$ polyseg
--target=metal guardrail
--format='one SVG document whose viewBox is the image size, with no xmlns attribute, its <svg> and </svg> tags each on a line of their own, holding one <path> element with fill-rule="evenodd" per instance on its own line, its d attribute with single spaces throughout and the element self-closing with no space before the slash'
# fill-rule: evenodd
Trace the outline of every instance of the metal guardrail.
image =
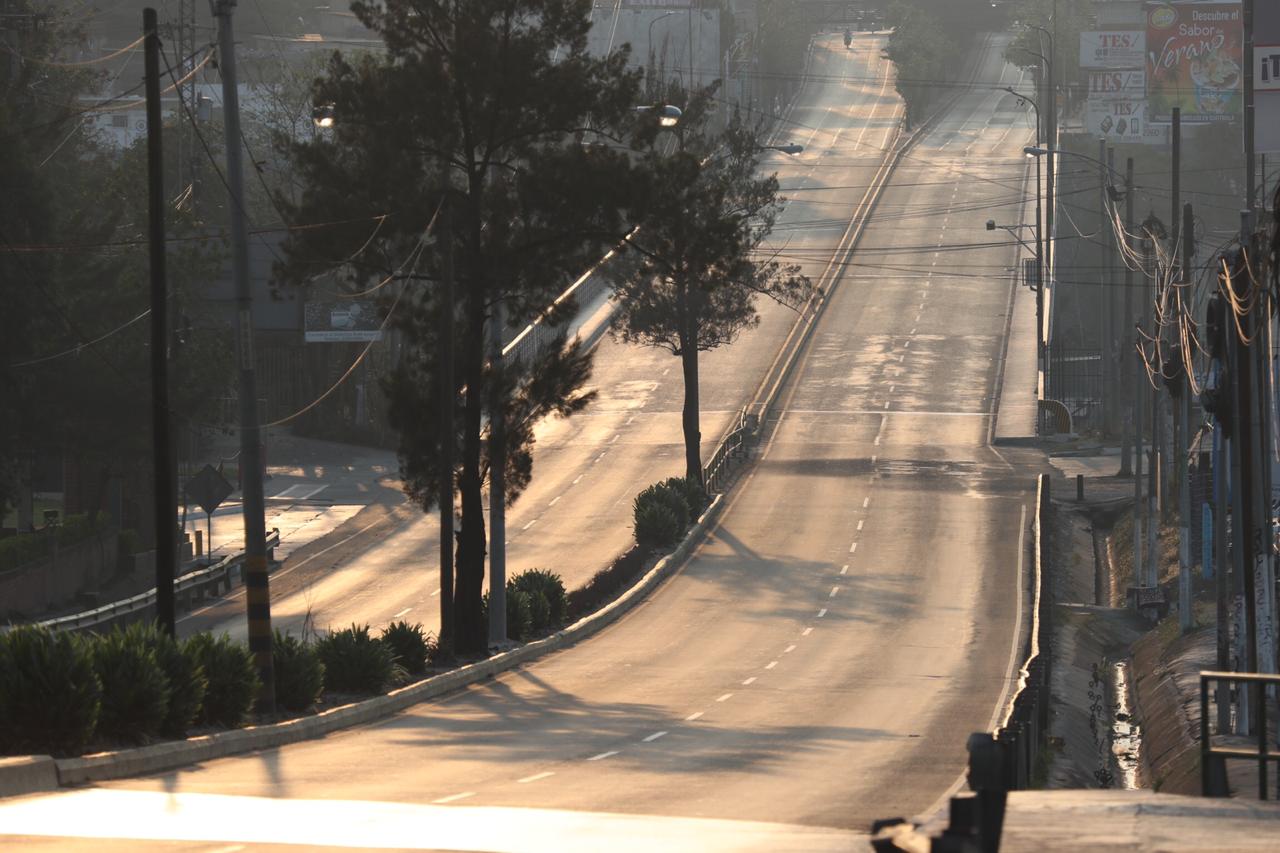
<svg viewBox="0 0 1280 853">
<path fill-rule="evenodd" d="M 216 563 L 183 575 L 175 580 L 175 599 L 181 607 L 189 607 L 195 602 L 211 596 L 224 594 L 239 582 L 240 567 L 244 559 L 244 553 L 223 557 Z M 148 591 L 89 610 L 35 623 L 39 626 L 64 631 L 83 631 L 112 626 L 150 608 L 154 608 L 157 590 L 153 587 Z M 269 559 L 274 548 L 280 545 L 279 529 L 273 529 L 266 539 Z"/>
<path fill-rule="evenodd" d="M 758 424 L 755 418 L 745 408 L 740 411 L 736 425 L 718 444 L 710 459 L 703 468 L 703 478 L 704 486 L 708 494 L 719 492 L 726 485 L 733 463 L 743 458 L 749 445 L 755 438 Z"/>
<path fill-rule="evenodd" d="M 1277 798 L 1280 799 L 1280 753 L 1271 751 L 1269 740 L 1267 686 L 1280 687 L 1280 675 L 1233 672 L 1201 671 L 1200 676 L 1200 739 L 1202 795 L 1207 796 L 1230 796 L 1225 762 L 1230 759 L 1256 761 L 1258 765 L 1258 799 L 1265 802 L 1268 798 L 1268 766 L 1270 762 L 1277 762 Z M 1236 700 L 1241 705 L 1247 701 L 1251 709 L 1256 729 L 1256 748 L 1239 745 L 1215 745 L 1210 728 L 1209 684 L 1224 682 L 1248 689 L 1248 698 Z M 1234 740 L 1242 744 L 1248 742 L 1244 736 Z M 1229 736 L 1219 731 L 1218 737 L 1224 739 Z"/>
</svg>

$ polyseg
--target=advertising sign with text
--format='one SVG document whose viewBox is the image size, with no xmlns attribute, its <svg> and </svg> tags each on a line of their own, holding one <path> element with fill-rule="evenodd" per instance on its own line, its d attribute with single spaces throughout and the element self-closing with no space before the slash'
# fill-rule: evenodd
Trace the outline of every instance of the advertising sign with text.
<svg viewBox="0 0 1280 853">
<path fill-rule="evenodd" d="M 1237 119 L 1242 111 L 1243 16 L 1240 2 L 1148 2 L 1146 6 L 1147 28 L 1147 88 L 1149 103 L 1149 120 L 1154 123 L 1169 123 L 1174 106 L 1180 108 L 1183 122 L 1192 124 Z"/>
<path fill-rule="evenodd" d="M 304 341 L 309 342 L 368 342 L 380 340 L 382 335 L 382 320 L 375 304 L 370 301 L 319 301 L 305 303 L 304 309 L 305 327 Z"/>
<path fill-rule="evenodd" d="M 1132 69 L 1128 70 L 1092 70 L 1088 72 L 1088 98 L 1093 99 L 1113 98 L 1120 99 L 1140 99 L 1146 96 L 1146 78 L 1145 71 L 1141 69 Z"/>
<path fill-rule="evenodd" d="M 1085 129 L 1092 136 L 1105 138 L 1109 141 L 1119 143 L 1139 143 L 1143 142 L 1146 107 L 1146 102 L 1140 99 L 1134 100 L 1098 99 L 1090 98 L 1086 104 L 1085 119 Z"/>
<path fill-rule="evenodd" d="M 1103 32 L 1082 32 L 1080 38 L 1080 53 L 1079 64 L 1082 68 L 1093 69 L 1118 69 L 1143 67 L 1145 59 L 1145 33 L 1141 31 L 1107 31 Z"/>
</svg>

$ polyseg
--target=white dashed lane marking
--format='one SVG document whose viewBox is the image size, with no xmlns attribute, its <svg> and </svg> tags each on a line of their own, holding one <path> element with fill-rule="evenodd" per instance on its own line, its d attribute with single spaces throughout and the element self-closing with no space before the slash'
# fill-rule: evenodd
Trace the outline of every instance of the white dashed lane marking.
<svg viewBox="0 0 1280 853">
<path fill-rule="evenodd" d="M 525 777 L 517 780 L 517 782 L 522 784 L 534 782 L 555 775 L 553 771 L 545 771 L 540 773 Z"/>
<path fill-rule="evenodd" d="M 468 791 L 440 798 L 432 801 L 433 804 L 444 804 L 460 800 L 474 796 L 475 792 Z"/>
<path fill-rule="evenodd" d="M 619 754 L 617 750 L 612 750 L 598 754 L 586 759 L 588 761 L 599 761 L 613 756 Z"/>
<path fill-rule="evenodd" d="M 733 693 L 725 693 L 716 699 L 716 702 L 722 702 L 726 701 L 733 696 Z"/>
<path fill-rule="evenodd" d="M 656 732 L 642 739 L 642 742 L 647 743 L 653 742 L 666 735 L 668 732 L 664 730 Z"/>
</svg>

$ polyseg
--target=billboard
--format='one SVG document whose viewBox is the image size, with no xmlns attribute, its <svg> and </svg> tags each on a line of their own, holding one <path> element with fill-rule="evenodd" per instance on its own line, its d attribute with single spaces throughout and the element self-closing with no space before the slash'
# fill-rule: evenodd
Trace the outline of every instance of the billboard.
<svg viewBox="0 0 1280 853">
<path fill-rule="evenodd" d="M 1239 118 L 1242 107 L 1243 17 L 1240 2 L 1202 2 L 1198 0 L 1173 0 L 1169 2 L 1148 2 L 1145 8 L 1147 23 L 1147 82 L 1149 103 L 1148 116 L 1152 123 L 1169 123 L 1173 107 L 1180 107 L 1183 123 L 1204 123 Z"/>
<path fill-rule="evenodd" d="M 1079 64 L 1081 68 L 1092 69 L 1109 69 L 1142 68 L 1145 62 L 1145 46 L 1146 32 L 1139 31 L 1128 31 L 1082 32 L 1080 38 L 1080 53 Z"/>
<path fill-rule="evenodd" d="M 1087 101 L 1085 115 L 1085 129 L 1091 136 L 1105 138 L 1110 142 L 1119 143 L 1143 143 L 1146 112 L 1146 102 L 1143 98 L 1131 99 L 1096 99 L 1092 98 Z"/>
<path fill-rule="evenodd" d="M 373 301 L 332 301 L 306 302 L 304 308 L 304 341 L 309 342 L 368 342 L 381 340 L 382 318 Z"/>
</svg>

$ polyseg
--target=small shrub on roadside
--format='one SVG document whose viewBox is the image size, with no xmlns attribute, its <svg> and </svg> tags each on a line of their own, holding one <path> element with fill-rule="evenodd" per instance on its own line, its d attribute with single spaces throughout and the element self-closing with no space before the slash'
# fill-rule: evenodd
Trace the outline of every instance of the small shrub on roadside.
<svg viewBox="0 0 1280 853">
<path fill-rule="evenodd" d="M 87 642 L 75 635 L 32 626 L 20 626 L 0 636 L 0 753 L 17 754 L 44 753 L 58 755 L 80 755 L 94 734 L 100 710 L 102 689 Z"/>
<path fill-rule="evenodd" d="M 529 634 L 531 622 L 529 599 L 526 593 L 515 588 L 510 580 L 507 585 L 505 598 L 506 604 L 506 627 L 507 639 L 515 641 L 521 641 Z M 482 608 L 484 619 L 487 624 L 489 611 L 489 593 L 486 592 L 482 598 Z"/>
<path fill-rule="evenodd" d="M 543 569 L 530 569 L 516 576 L 513 580 L 514 586 L 531 596 L 531 610 L 532 630 L 537 631 L 550 627 L 559 627 L 566 623 L 568 604 L 566 591 L 562 580 L 558 574 Z M 546 614 L 540 620 L 538 598 L 546 601 Z"/>
<path fill-rule="evenodd" d="M 313 707 L 318 700 L 325 686 L 325 668 L 315 648 L 306 642 L 287 633 L 282 634 L 278 629 L 274 632 L 273 647 L 273 665 L 276 693 L 276 701 L 279 706 L 291 711 L 304 711 Z"/>
<path fill-rule="evenodd" d="M 371 636 L 369 626 L 354 626 L 331 633 L 317 641 L 316 650 L 325 668 L 326 689 L 332 692 L 366 694 L 382 693 L 396 678 L 397 669 L 394 652 L 388 645 Z"/>
<path fill-rule="evenodd" d="M 111 739 L 134 742 L 141 741 L 160 732 L 168 715 L 171 690 L 168 679 L 156 655 L 155 628 L 138 624 L 122 629 L 116 627 L 108 634 L 95 638 L 91 645 L 94 667 L 102 686 L 101 707 L 98 722 L 98 732 Z"/>
<path fill-rule="evenodd" d="M 428 661 L 435 656 L 435 643 L 429 633 L 424 630 L 421 623 L 410 624 L 403 620 L 389 625 L 381 632 L 380 640 L 390 648 L 394 655 L 397 663 L 412 675 L 419 675 L 425 672 Z"/>
<path fill-rule="evenodd" d="M 674 543 L 685 528 L 677 516 L 668 505 L 654 501 L 641 504 L 637 501 L 634 513 L 634 532 L 637 542 L 643 547 L 650 550 L 667 547 Z"/>
<path fill-rule="evenodd" d="M 671 487 L 668 481 L 651 485 L 637 495 L 633 503 L 633 509 L 638 512 L 641 508 L 657 504 L 669 508 L 676 520 L 678 527 L 682 531 L 688 526 L 690 518 L 689 504 L 685 497 L 684 490 Z"/>
<path fill-rule="evenodd" d="M 688 511 L 689 521 L 694 521 L 698 518 L 709 503 L 707 492 L 694 480 L 682 477 L 673 477 L 664 481 L 661 485 L 674 492 L 678 493 L 684 498 Z"/>
<path fill-rule="evenodd" d="M 187 641 L 185 651 L 191 659 L 201 667 L 207 679 L 207 688 L 198 720 L 205 724 L 233 728 L 241 725 L 250 712 L 262 686 L 252 656 L 246 647 L 234 641 L 226 633 L 218 637 L 205 633 L 196 635 Z"/>
<path fill-rule="evenodd" d="M 174 737 L 183 737 L 188 729 L 200 715 L 208 685 L 202 666 L 187 651 L 187 643 L 177 641 L 163 632 L 153 628 L 151 634 L 158 663 L 168 679 L 170 690 L 170 695 L 167 714 L 160 730 L 162 734 Z"/>
</svg>

